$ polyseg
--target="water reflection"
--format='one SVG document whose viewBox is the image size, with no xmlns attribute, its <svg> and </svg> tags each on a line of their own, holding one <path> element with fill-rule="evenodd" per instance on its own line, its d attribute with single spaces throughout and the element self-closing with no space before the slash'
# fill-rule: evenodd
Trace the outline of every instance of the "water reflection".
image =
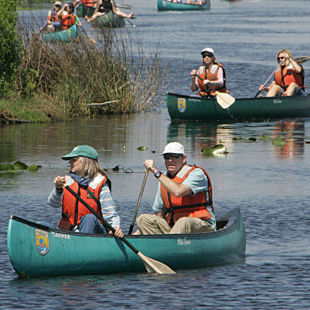
<svg viewBox="0 0 310 310">
<path fill-rule="evenodd" d="M 283 146 L 274 148 L 278 158 L 287 159 L 291 159 L 298 155 L 302 155 L 304 152 L 305 126 L 304 121 L 282 121 L 275 124 L 275 126 L 273 134 L 273 138 L 277 138 L 282 139 L 285 144 Z"/>
</svg>

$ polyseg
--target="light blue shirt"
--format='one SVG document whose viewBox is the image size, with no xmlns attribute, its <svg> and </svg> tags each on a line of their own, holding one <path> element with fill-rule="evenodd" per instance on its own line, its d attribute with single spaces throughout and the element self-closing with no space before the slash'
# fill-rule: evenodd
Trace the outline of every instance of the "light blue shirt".
<svg viewBox="0 0 310 310">
<path fill-rule="evenodd" d="M 208 180 L 205 174 L 201 169 L 198 168 L 190 172 L 188 176 L 183 183 L 189 186 L 193 193 L 192 196 L 196 195 L 197 193 L 205 191 L 208 198 Z M 152 209 L 156 213 L 161 212 L 165 213 L 167 210 L 165 206 L 164 205 L 161 194 L 161 183 L 159 182 L 157 189 L 157 191 L 153 205 Z M 214 213 L 211 207 L 207 205 L 207 210 L 210 212 L 211 218 L 207 220 L 206 221 L 211 224 L 212 228 L 215 229 L 216 227 L 216 221 Z"/>
</svg>

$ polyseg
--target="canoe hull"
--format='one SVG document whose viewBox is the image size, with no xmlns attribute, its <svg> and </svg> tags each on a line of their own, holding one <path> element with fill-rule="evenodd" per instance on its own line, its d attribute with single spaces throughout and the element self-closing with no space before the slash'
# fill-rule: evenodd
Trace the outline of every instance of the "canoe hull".
<svg viewBox="0 0 310 310">
<path fill-rule="evenodd" d="M 268 97 L 258 98 L 237 98 L 234 104 L 227 109 L 223 109 L 217 102 L 216 99 L 204 98 L 197 96 L 190 96 L 171 93 L 168 93 L 166 97 L 168 110 L 171 120 L 198 121 L 215 121 L 258 120 L 267 120 L 274 119 L 291 118 L 310 117 L 310 96 L 275 97 L 267 98 Z"/>
<path fill-rule="evenodd" d="M 78 17 L 84 17 L 86 16 L 91 17 L 93 14 L 95 10 L 95 8 L 93 7 L 91 7 L 80 4 L 76 9 L 76 13 Z"/>
<path fill-rule="evenodd" d="M 173 10 L 179 11 L 198 10 L 210 10 L 210 0 L 205 0 L 205 4 L 204 5 L 200 5 L 181 3 L 175 3 L 163 0 L 157 0 L 157 7 L 158 11 Z"/>
<path fill-rule="evenodd" d="M 11 262 L 15 270 L 20 277 L 33 277 L 67 275 L 104 274 L 120 272 L 144 272 L 145 268 L 140 258 L 121 241 L 107 235 L 92 235 L 69 232 L 49 228 L 11 215 L 8 226 L 7 239 L 8 250 Z M 142 254 L 167 264 L 173 269 L 194 268 L 210 266 L 219 264 L 239 262 L 244 258 L 246 240 L 244 227 L 239 209 L 235 209 L 217 220 L 220 225 L 228 224 L 223 228 L 211 233 L 178 235 L 126 236 L 127 238 Z"/>
<path fill-rule="evenodd" d="M 113 27 L 111 28 L 124 27 L 125 25 L 125 18 L 122 17 L 110 11 L 110 12 L 107 13 L 97 18 L 93 21 L 94 26 L 99 27 Z"/>
<path fill-rule="evenodd" d="M 51 33 L 43 33 L 42 36 L 43 40 L 47 42 L 69 42 L 78 37 L 78 28 L 76 24 L 73 25 L 73 26 L 69 28 L 69 29 Z"/>
</svg>

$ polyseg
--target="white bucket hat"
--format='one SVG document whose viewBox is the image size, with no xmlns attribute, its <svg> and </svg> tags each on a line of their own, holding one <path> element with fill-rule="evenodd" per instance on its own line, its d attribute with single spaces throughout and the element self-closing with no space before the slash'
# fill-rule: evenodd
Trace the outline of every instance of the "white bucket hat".
<svg viewBox="0 0 310 310">
<path fill-rule="evenodd" d="M 184 155 L 184 146 L 181 144 L 177 142 L 171 142 L 166 145 L 162 154 L 161 155 L 167 154 L 169 153 L 176 154 L 180 154 Z"/>
</svg>

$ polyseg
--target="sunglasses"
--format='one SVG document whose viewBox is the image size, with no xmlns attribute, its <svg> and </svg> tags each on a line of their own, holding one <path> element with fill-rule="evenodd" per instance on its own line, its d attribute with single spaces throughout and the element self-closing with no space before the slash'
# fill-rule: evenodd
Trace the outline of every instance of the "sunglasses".
<svg viewBox="0 0 310 310">
<path fill-rule="evenodd" d="M 202 54 L 203 58 L 207 57 L 211 57 L 210 58 L 215 56 L 211 53 L 204 53 Z"/>
<path fill-rule="evenodd" d="M 165 160 L 173 159 L 177 159 L 181 157 L 183 157 L 183 155 L 181 154 L 164 154 L 163 156 Z"/>
<path fill-rule="evenodd" d="M 286 59 L 284 57 L 280 57 L 276 58 L 279 60 Z"/>
</svg>

